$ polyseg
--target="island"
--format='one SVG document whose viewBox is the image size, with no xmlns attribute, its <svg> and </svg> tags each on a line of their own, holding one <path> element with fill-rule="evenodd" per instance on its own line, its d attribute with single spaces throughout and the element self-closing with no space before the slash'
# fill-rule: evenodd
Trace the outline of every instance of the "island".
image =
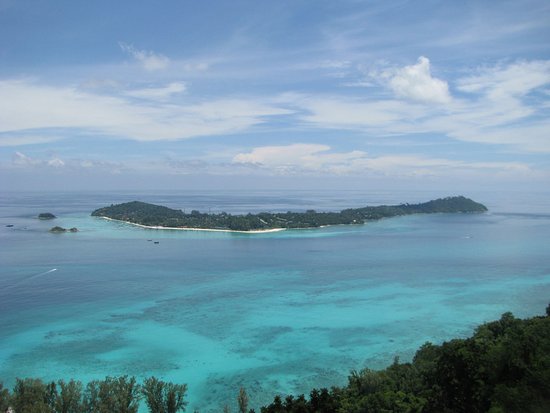
<svg viewBox="0 0 550 413">
<path fill-rule="evenodd" d="M 203 230 L 216 231 L 259 232 L 277 231 L 287 229 L 299 229 L 316 228 L 333 225 L 345 225 L 362 224 L 371 221 L 398 216 L 415 214 L 448 213 L 475 213 L 486 212 L 487 208 L 483 205 L 463 196 L 454 196 L 429 201 L 424 203 L 414 204 L 387 205 L 345 209 L 339 212 L 318 212 L 314 210 L 308 210 L 304 212 L 293 212 L 277 213 L 263 212 L 255 214 L 233 215 L 225 212 L 217 213 L 202 213 L 196 210 L 186 213 L 180 210 L 138 201 L 129 202 L 110 206 L 98 209 L 92 212 L 92 216 L 121 221 L 148 228 L 161 229 Z"/>
<path fill-rule="evenodd" d="M 48 212 L 44 213 L 40 213 L 38 216 L 39 219 L 44 220 L 49 220 L 54 219 L 57 217 L 53 214 Z"/>
<path fill-rule="evenodd" d="M 76 227 L 71 228 L 67 230 L 68 229 L 58 226 L 52 227 L 49 231 L 53 233 L 61 233 L 70 232 L 74 233 L 79 231 L 78 230 Z"/>
</svg>

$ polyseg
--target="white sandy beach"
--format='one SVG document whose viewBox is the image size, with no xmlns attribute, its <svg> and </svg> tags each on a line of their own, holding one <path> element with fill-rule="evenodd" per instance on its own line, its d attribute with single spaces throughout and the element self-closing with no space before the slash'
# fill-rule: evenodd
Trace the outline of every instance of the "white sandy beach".
<svg viewBox="0 0 550 413">
<path fill-rule="evenodd" d="M 143 228 L 149 229 L 162 230 L 169 230 L 192 231 L 196 231 L 219 232 L 238 233 L 251 234 L 256 234 L 278 232 L 286 230 L 286 228 L 275 228 L 259 230 L 241 231 L 237 230 L 215 229 L 198 228 L 186 227 L 175 227 L 153 226 L 148 226 L 144 225 L 121 220 L 114 219 L 107 217 L 99 217 L 107 220 L 119 222 L 136 226 Z"/>
</svg>

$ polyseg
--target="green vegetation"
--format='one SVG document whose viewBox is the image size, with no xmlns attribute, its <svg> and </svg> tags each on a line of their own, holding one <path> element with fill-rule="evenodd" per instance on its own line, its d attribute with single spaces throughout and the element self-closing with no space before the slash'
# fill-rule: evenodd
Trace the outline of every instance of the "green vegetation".
<svg viewBox="0 0 550 413">
<path fill-rule="evenodd" d="M 38 379 L 17 379 L 12 394 L 0 384 L 0 412 L 5 412 L 10 405 L 16 413 L 137 413 L 140 399 L 144 397 L 150 413 L 176 413 L 185 410 L 186 403 L 184 399 L 187 386 L 163 382 L 153 377 L 147 379 L 141 387 L 134 377 L 122 376 L 120 377 L 107 377 L 103 380 L 94 380 L 83 387 L 82 383 L 74 380 L 45 383 Z"/>
<path fill-rule="evenodd" d="M 247 413 L 248 409 L 248 396 L 246 392 L 245 388 L 241 387 L 238 395 L 237 400 L 239 408 L 239 413 Z"/>
<path fill-rule="evenodd" d="M 147 226 L 212 229 L 247 231 L 272 229 L 277 228 L 314 228 L 329 225 L 352 224 L 362 224 L 366 222 L 395 216 L 425 213 L 471 213 L 488 211 L 485 206 L 462 196 L 438 199 L 419 204 L 404 204 L 392 206 L 380 206 L 346 209 L 339 212 L 318 212 L 311 210 L 304 212 L 271 213 L 265 212 L 256 214 L 238 215 L 232 215 L 224 212 L 217 214 L 207 214 L 194 210 L 189 213 L 161 206 L 135 201 L 111 206 L 98 209 L 93 212 L 92 216 L 104 217 Z"/>
<path fill-rule="evenodd" d="M 63 233 L 67 231 L 65 228 L 58 226 L 53 226 L 49 231 L 53 233 Z"/>
<path fill-rule="evenodd" d="M 478 327 L 472 337 L 465 339 L 454 339 L 441 345 L 425 344 L 419 349 L 411 363 L 401 363 L 397 360 L 385 370 L 375 371 L 367 369 L 351 372 L 346 386 L 328 389 L 312 390 L 308 399 L 302 395 L 296 397 L 288 396 L 283 400 L 278 395 L 271 404 L 261 409 L 261 413 L 377 413 L 381 412 L 464 413 L 541 413 L 550 411 L 550 305 L 546 317 L 536 317 L 524 320 L 515 318 L 511 313 L 504 313 L 500 320 L 484 324 Z"/>
<path fill-rule="evenodd" d="M 271 404 L 260 409 L 261 413 L 455 413 L 545 413 L 550 411 L 550 304 L 546 309 L 546 315 L 522 320 L 516 318 L 510 313 L 503 314 L 500 320 L 478 326 L 471 338 L 451 340 L 440 345 L 426 343 L 417 352 L 412 362 L 402 363 L 396 358 L 393 364 L 384 370 L 376 371 L 366 369 L 351 372 L 346 386 L 312 390 L 307 398 L 303 395 L 282 397 L 276 396 Z M 137 384 L 135 377 L 121 376 L 92 381 L 84 387 L 81 382 L 72 380 L 46 383 L 38 379 L 17 379 L 11 392 L 0 383 L 0 413 L 12 406 L 16 413 L 135 413 L 142 397 L 151 413 L 174 413 L 185 411 L 187 385 L 164 382 L 153 377 L 146 379 L 142 385 Z M 246 413 L 249 403 L 245 388 L 240 388 L 237 398 L 239 413 Z M 230 411 L 227 405 L 222 411 Z"/>
<path fill-rule="evenodd" d="M 40 213 L 38 216 L 39 219 L 44 220 L 48 220 L 56 218 L 57 217 L 53 214 L 48 212 L 46 213 Z"/>
<path fill-rule="evenodd" d="M 188 387 L 184 384 L 180 385 L 161 381 L 154 377 L 152 377 L 144 381 L 142 388 L 142 393 L 145 397 L 145 401 L 150 411 L 156 413 L 175 413 L 178 411 L 184 411 L 187 403 L 184 399 L 184 397 Z"/>
<path fill-rule="evenodd" d="M 56 227 L 52 227 L 49 231 L 53 233 L 60 233 L 71 232 L 73 233 L 78 232 L 78 229 L 74 227 L 68 230 L 65 228 L 58 226 L 54 226 Z"/>
</svg>

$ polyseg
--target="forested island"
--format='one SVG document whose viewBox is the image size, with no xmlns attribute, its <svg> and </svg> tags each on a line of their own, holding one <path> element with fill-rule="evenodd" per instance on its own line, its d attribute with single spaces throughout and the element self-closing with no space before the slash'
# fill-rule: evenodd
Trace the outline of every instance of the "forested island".
<svg viewBox="0 0 550 413">
<path fill-rule="evenodd" d="M 49 220 L 54 219 L 57 217 L 53 214 L 48 212 L 44 213 L 40 213 L 38 216 L 38 219 L 43 220 Z"/>
<path fill-rule="evenodd" d="M 469 213 L 486 212 L 487 208 L 483 205 L 463 196 L 456 196 L 433 200 L 424 203 L 414 204 L 387 205 L 345 209 L 339 212 L 318 212 L 314 210 L 308 210 L 304 212 L 295 212 L 277 213 L 263 212 L 255 214 L 233 215 L 225 212 L 217 213 L 204 213 L 194 210 L 189 213 L 179 210 L 143 202 L 136 201 L 114 205 L 98 209 L 92 212 L 92 216 L 108 218 L 149 227 L 200 229 L 234 231 L 259 231 L 281 229 L 292 229 L 315 228 L 332 225 L 340 225 L 363 224 L 367 222 L 391 217 L 415 214 L 438 213 Z"/>
<path fill-rule="evenodd" d="M 546 315 L 523 319 L 516 318 L 509 312 L 502 315 L 501 319 L 479 325 L 471 338 L 451 340 L 440 345 L 426 343 L 419 349 L 411 362 L 402 363 L 397 359 L 386 369 L 377 371 L 368 369 L 350 372 L 347 385 L 311 390 L 309 397 L 304 395 L 275 396 L 272 403 L 258 409 L 262 413 L 370 413 L 389 412 L 412 413 L 545 413 L 550 411 L 550 304 L 546 309 Z M 187 386 L 183 384 L 175 384 L 150 377 L 139 384 L 135 377 L 121 376 L 92 381 L 86 384 L 74 380 L 45 382 L 39 379 L 17 379 L 11 391 L 0 384 L 0 412 L 6 411 L 10 405 L 16 413 L 89 413 L 137 413 L 140 400 L 144 401 L 150 413 L 175 413 L 185 411 Z M 253 413 L 246 390 L 242 386 L 220 411 L 231 411 L 227 405 L 237 404 L 239 413 Z"/>
</svg>

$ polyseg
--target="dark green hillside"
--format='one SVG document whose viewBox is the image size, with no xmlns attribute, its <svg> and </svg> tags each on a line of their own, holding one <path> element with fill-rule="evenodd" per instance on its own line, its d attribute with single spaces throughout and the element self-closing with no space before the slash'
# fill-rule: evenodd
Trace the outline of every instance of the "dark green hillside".
<svg viewBox="0 0 550 413">
<path fill-rule="evenodd" d="M 114 205 L 96 210 L 92 213 L 93 216 L 106 217 L 132 223 L 149 226 L 233 230 L 246 231 L 279 228 L 314 228 L 328 225 L 351 224 L 362 224 L 369 221 L 396 216 L 423 213 L 471 213 L 488 211 L 485 206 L 462 196 L 438 199 L 418 204 L 404 204 L 392 206 L 381 206 L 346 209 L 339 212 L 318 212 L 311 210 L 304 212 L 269 213 L 265 212 L 257 214 L 233 215 L 224 212 L 217 214 L 202 213 L 194 210 L 189 213 L 165 207 L 137 201 Z"/>
</svg>

